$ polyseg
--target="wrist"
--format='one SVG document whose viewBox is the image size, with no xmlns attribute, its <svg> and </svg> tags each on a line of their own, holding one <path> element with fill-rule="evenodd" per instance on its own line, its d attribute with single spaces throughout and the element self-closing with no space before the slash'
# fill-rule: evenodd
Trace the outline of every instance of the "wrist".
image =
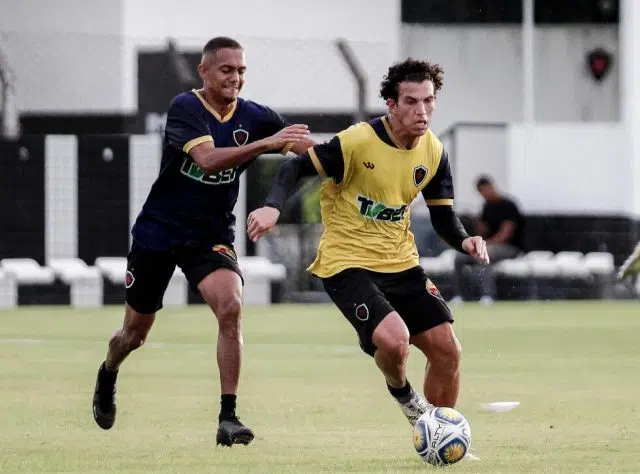
<svg viewBox="0 0 640 474">
<path fill-rule="evenodd" d="M 258 150 L 260 153 L 264 153 L 272 151 L 274 151 L 276 148 L 269 140 L 268 138 L 264 138 L 257 141 L 253 143 L 258 146 Z"/>
<path fill-rule="evenodd" d="M 280 213 L 281 212 L 281 208 L 282 206 L 278 203 L 271 201 L 266 201 L 263 205 L 263 207 L 267 207 L 272 208 L 276 210 Z"/>
</svg>

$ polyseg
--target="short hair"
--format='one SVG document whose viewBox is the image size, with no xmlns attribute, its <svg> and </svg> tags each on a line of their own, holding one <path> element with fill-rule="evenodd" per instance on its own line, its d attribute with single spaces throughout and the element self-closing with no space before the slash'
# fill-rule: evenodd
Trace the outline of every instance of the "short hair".
<svg viewBox="0 0 640 474">
<path fill-rule="evenodd" d="M 482 175 L 477 178 L 476 183 L 476 188 L 480 188 L 482 186 L 489 185 L 493 185 L 493 181 L 492 178 L 487 175 Z"/>
<path fill-rule="evenodd" d="M 211 55 L 215 54 L 218 50 L 223 49 L 243 49 L 239 42 L 229 37 L 216 37 L 209 40 L 204 47 L 202 53 L 204 55 Z"/>
<path fill-rule="evenodd" d="M 436 93 L 443 87 L 443 75 L 444 71 L 440 65 L 409 58 L 404 61 L 395 64 L 390 67 L 381 84 L 380 95 L 384 100 L 391 98 L 397 101 L 399 90 L 399 84 L 406 81 L 413 82 L 421 82 L 428 80 L 433 81 L 434 89 Z"/>
</svg>

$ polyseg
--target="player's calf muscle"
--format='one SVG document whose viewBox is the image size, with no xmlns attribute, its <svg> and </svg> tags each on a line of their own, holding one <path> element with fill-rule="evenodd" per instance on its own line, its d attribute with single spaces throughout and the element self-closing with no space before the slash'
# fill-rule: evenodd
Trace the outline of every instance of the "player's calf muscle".
<svg viewBox="0 0 640 474">
<path fill-rule="evenodd" d="M 108 369 L 112 371 L 117 370 L 119 366 L 129 353 L 139 348 L 143 345 L 152 326 L 155 318 L 155 314 L 151 314 L 145 315 L 137 313 L 130 308 L 127 308 L 124 324 L 122 328 L 115 332 L 109 342 L 109 348 L 106 360 L 106 365 Z"/>
<path fill-rule="evenodd" d="M 397 313 L 388 314 L 374 331 L 372 336 L 373 342 L 377 349 L 374 356 L 375 361 L 390 385 L 398 388 L 404 386 L 406 379 L 406 364 L 409 353 L 409 332 Z"/>
<path fill-rule="evenodd" d="M 114 371 L 118 369 L 120 365 L 129 354 L 143 345 L 145 340 L 146 334 L 141 334 L 135 331 L 126 331 L 124 328 L 117 331 L 112 337 L 109 342 L 109 349 L 106 360 L 106 365 L 109 370 Z"/>
</svg>

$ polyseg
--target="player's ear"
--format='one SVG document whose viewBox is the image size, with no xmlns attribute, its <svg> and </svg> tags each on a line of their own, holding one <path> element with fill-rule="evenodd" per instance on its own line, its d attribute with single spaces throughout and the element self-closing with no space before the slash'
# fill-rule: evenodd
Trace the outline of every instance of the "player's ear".
<svg viewBox="0 0 640 474">
<path fill-rule="evenodd" d="M 391 110 L 393 108 L 397 105 L 396 101 L 392 98 L 388 98 L 386 101 L 386 103 L 387 107 Z"/>
<path fill-rule="evenodd" d="M 204 74 L 206 70 L 206 69 L 203 63 L 202 62 L 198 65 L 197 69 L 198 75 L 199 73 L 200 78 L 204 80 Z"/>
</svg>

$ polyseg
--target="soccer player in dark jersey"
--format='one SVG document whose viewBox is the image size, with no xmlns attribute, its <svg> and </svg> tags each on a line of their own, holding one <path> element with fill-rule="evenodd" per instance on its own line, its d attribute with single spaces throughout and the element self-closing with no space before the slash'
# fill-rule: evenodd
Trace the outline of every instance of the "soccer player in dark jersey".
<svg viewBox="0 0 640 474">
<path fill-rule="evenodd" d="M 459 393 L 461 351 L 452 326 L 452 314 L 437 289 L 420 266 L 413 236 L 409 229 L 409 205 L 421 192 L 429 208 L 434 227 L 441 237 L 453 248 L 472 255 L 481 262 L 488 263 L 485 241 L 479 236 L 468 236 L 453 210 L 453 183 L 448 156 L 442 144 L 429 128 L 437 93 L 442 85 L 442 69 L 437 65 L 410 59 L 391 67 L 382 83 L 381 94 L 388 107 L 388 115 L 347 128 L 325 144 L 317 145 L 300 155 L 284 162 L 263 207 L 248 215 L 248 235 L 255 242 L 276 224 L 283 203 L 302 176 L 318 174 L 324 178 L 321 191 L 321 209 L 324 228 L 316 258 L 309 270 L 321 279 L 327 293 L 358 333 L 361 348 L 374 359 L 385 378 L 388 389 L 412 425 L 429 406 L 407 381 L 406 367 L 410 343 L 420 349 L 427 359 L 423 393 L 429 403 L 436 406 L 454 407 Z"/>
<path fill-rule="evenodd" d="M 216 443 L 228 446 L 238 443 L 247 444 L 254 438 L 253 432 L 242 424 L 236 415 L 236 399 L 241 361 L 242 337 L 240 323 L 242 288 L 241 274 L 233 247 L 235 220 L 233 210 L 238 194 L 240 173 L 260 154 L 276 151 L 302 153 L 313 144 L 306 125 L 299 124 L 287 126 L 281 116 L 268 107 L 237 97 L 244 83 L 246 65 L 242 47 L 233 39 L 218 36 L 205 45 L 198 71 L 203 81 L 202 89 L 183 93 L 175 97 L 169 107 L 165 132 L 160 172 L 132 229 L 133 242 L 128 256 L 125 315 L 123 325 L 110 340 L 106 360 L 99 368 L 93 401 L 94 420 L 104 429 L 112 428 L 116 415 L 115 394 L 118 369 L 128 354 L 143 344 L 158 312 L 162 307 L 163 296 L 177 265 L 182 269 L 192 289 L 199 292 L 216 315 L 219 325 L 217 352 L 221 389 L 221 407 Z"/>
</svg>

